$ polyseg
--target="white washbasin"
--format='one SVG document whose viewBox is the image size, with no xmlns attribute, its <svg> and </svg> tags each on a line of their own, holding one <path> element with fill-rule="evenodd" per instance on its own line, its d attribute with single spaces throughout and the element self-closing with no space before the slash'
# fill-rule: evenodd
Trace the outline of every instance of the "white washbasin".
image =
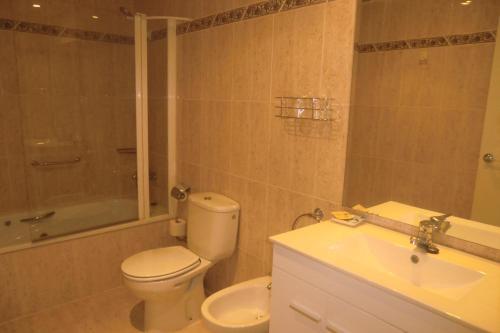
<svg viewBox="0 0 500 333">
<path fill-rule="evenodd" d="M 439 259 L 439 255 L 428 254 L 416 249 L 411 246 L 405 247 L 365 234 L 356 234 L 330 246 L 329 250 L 335 255 L 347 256 L 368 269 L 373 270 L 404 281 L 413 285 L 454 300 L 458 300 L 464 296 L 484 277 L 484 273 Z M 412 262 L 412 255 L 414 260 L 419 262 Z"/>
</svg>

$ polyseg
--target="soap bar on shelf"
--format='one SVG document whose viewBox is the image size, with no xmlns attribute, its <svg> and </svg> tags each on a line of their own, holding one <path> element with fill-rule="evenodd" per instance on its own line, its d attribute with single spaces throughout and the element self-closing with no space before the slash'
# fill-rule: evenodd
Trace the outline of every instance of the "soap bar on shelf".
<svg viewBox="0 0 500 333">
<path fill-rule="evenodd" d="M 333 217 L 332 216 L 331 221 L 337 223 L 345 225 L 352 227 L 356 227 L 357 226 L 363 222 L 363 220 L 361 217 L 353 215 L 353 218 L 348 220 L 341 219 L 337 219 Z"/>
<path fill-rule="evenodd" d="M 345 220 L 350 220 L 354 218 L 355 216 L 346 211 L 333 211 L 331 213 L 334 219 Z"/>
</svg>

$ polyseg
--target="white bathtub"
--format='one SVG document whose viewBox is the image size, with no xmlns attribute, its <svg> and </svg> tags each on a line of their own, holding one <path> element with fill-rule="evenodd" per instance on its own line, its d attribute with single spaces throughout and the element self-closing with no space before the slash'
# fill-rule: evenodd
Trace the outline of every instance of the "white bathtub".
<svg viewBox="0 0 500 333">
<path fill-rule="evenodd" d="M 34 242 L 45 239 L 79 232 L 128 221 L 136 220 L 138 215 L 137 210 L 137 201 L 132 199 L 108 199 L 104 201 L 87 203 L 70 206 L 25 213 L 14 214 L 0 217 L 0 248 L 4 248 Z M 46 213 L 54 210 L 54 215 L 46 219 L 41 220 L 36 223 L 26 223 L 20 222 L 21 219 L 28 218 Z"/>
</svg>

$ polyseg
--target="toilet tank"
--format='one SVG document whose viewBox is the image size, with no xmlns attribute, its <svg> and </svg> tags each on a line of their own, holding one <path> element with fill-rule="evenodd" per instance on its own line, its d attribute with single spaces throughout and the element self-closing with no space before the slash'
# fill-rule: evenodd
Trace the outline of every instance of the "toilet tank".
<svg viewBox="0 0 500 333">
<path fill-rule="evenodd" d="M 218 193 L 208 192 L 190 194 L 188 201 L 187 244 L 189 249 L 201 257 L 211 261 L 217 261 L 231 256 L 235 248 L 237 237 L 240 205 L 235 201 Z"/>
</svg>

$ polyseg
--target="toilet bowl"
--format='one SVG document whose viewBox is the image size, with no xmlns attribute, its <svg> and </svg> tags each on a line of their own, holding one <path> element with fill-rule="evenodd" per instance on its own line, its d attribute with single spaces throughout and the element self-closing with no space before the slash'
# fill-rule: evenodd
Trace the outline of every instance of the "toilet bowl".
<svg viewBox="0 0 500 333">
<path fill-rule="evenodd" d="M 166 333 L 182 329 L 191 323 L 201 318 L 201 306 L 205 298 L 203 283 L 203 279 L 208 269 L 221 259 L 229 257 L 234 251 L 238 226 L 239 204 L 224 196 L 209 192 L 192 194 L 189 199 L 188 208 L 188 217 L 187 248 L 182 246 L 175 246 L 153 249 L 138 253 L 124 260 L 121 267 L 124 284 L 135 296 L 144 301 L 144 327 L 146 333 Z"/>
<path fill-rule="evenodd" d="M 200 319 L 200 307 L 205 298 L 203 286 L 203 279 L 207 270 L 212 266 L 211 262 L 197 256 L 186 248 L 179 246 L 175 246 L 145 251 L 128 258 L 122 265 L 123 279 L 125 285 L 136 297 L 145 301 L 145 310 L 144 317 L 145 331 L 149 333 L 160 333 L 173 331 L 181 329 L 196 320 Z"/>
<path fill-rule="evenodd" d="M 240 283 L 224 289 L 208 297 L 203 303 L 201 309 L 202 316 L 208 329 L 214 333 L 265 333 L 269 332 L 270 306 L 271 289 L 270 291 L 271 277 L 269 276 L 259 278 Z"/>
</svg>

